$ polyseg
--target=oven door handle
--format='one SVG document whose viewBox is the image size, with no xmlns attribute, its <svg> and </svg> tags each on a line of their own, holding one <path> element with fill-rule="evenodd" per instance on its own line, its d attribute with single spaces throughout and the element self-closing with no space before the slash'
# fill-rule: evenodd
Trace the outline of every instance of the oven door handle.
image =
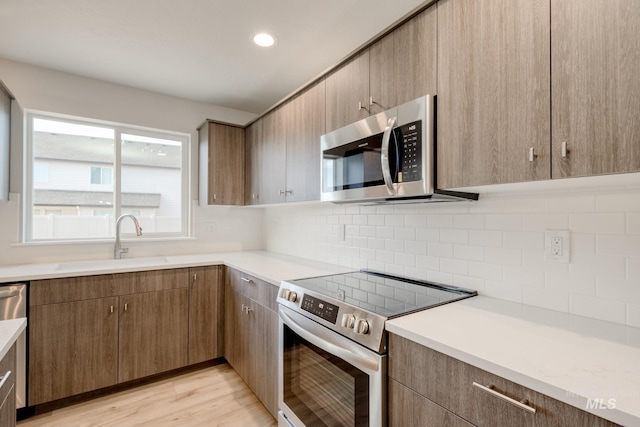
<svg viewBox="0 0 640 427">
<path fill-rule="evenodd" d="M 343 340 L 348 341 L 347 339 L 328 329 L 314 322 L 303 317 L 300 319 L 306 324 L 302 326 L 281 308 L 279 314 L 282 321 L 286 325 L 297 334 L 312 344 L 342 359 L 357 368 L 366 372 L 378 372 L 381 368 L 381 364 L 371 351 L 363 349 L 360 345 L 354 343 L 347 348 L 339 341 Z"/>
<path fill-rule="evenodd" d="M 391 136 L 392 131 L 395 126 L 397 121 L 397 117 L 391 117 L 388 121 L 387 125 L 383 134 L 381 149 L 381 163 L 383 178 L 389 195 L 395 195 L 395 189 L 393 185 L 393 180 L 391 174 L 389 163 L 389 147 Z"/>
</svg>

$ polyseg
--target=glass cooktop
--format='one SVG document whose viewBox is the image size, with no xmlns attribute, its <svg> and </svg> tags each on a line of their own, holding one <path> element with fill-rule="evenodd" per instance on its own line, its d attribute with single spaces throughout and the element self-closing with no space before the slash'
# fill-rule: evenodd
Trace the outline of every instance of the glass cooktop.
<svg viewBox="0 0 640 427">
<path fill-rule="evenodd" d="M 438 283 L 404 278 L 371 271 L 362 271 L 288 281 L 288 282 L 331 298 L 386 317 L 391 318 L 443 304 L 477 295 L 476 291 L 445 285 Z"/>
</svg>

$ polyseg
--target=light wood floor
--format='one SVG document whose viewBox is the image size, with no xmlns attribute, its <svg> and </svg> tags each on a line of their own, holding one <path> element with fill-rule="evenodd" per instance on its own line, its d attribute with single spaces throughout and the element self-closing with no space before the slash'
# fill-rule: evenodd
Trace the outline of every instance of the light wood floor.
<svg viewBox="0 0 640 427">
<path fill-rule="evenodd" d="M 254 426 L 277 426 L 276 422 L 266 409 L 227 363 L 219 365 L 100 398 L 33 417 L 18 423 L 18 427 L 55 426 L 74 427 L 85 426 L 89 427 L 102 426 L 225 426 L 249 427 Z"/>
</svg>

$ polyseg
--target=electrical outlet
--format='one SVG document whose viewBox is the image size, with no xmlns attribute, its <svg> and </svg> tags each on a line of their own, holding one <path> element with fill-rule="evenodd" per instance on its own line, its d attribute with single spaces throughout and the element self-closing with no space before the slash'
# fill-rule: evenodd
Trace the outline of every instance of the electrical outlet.
<svg viewBox="0 0 640 427">
<path fill-rule="evenodd" d="M 559 236 L 556 236 L 551 238 L 551 254 L 555 256 L 562 256 L 563 252 L 563 238 Z"/>
<path fill-rule="evenodd" d="M 545 260 L 558 262 L 569 263 L 570 261 L 570 230 L 545 230 Z"/>
</svg>

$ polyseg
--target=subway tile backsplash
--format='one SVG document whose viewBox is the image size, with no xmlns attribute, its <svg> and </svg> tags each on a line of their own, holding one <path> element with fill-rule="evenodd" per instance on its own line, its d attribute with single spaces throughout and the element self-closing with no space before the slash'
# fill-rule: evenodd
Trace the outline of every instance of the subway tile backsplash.
<svg viewBox="0 0 640 427">
<path fill-rule="evenodd" d="M 484 295 L 632 326 L 640 327 L 640 185 L 629 187 L 556 191 L 543 194 L 481 194 L 480 201 L 469 203 L 366 206 L 349 205 L 345 206 L 318 203 L 269 207 L 264 212 L 265 245 L 267 250 L 303 257 L 357 269 L 367 268 L 474 289 Z M 546 260 L 544 232 L 548 229 L 567 229 L 571 231 L 571 260 L 568 264 Z"/>
</svg>

